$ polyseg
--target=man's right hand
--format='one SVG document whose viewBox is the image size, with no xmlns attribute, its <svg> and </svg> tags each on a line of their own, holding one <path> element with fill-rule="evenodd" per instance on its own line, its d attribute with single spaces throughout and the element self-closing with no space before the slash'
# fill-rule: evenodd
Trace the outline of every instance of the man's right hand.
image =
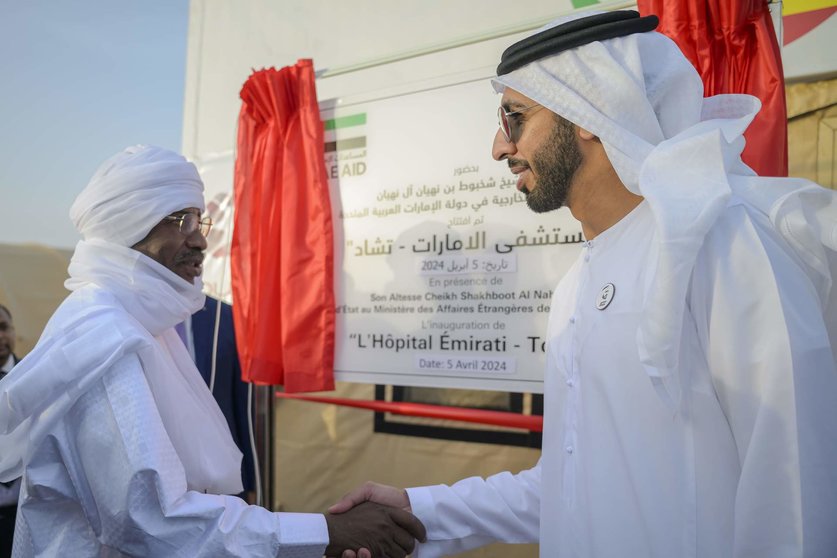
<svg viewBox="0 0 837 558">
<path fill-rule="evenodd" d="M 357 552 L 361 556 L 370 556 L 374 558 L 403 558 L 414 549 L 416 538 L 424 542 L 426 534 L 423 524 L 414 516 L 405 510 L 371 502 L 363 502 L 342 513 L 330 513 L 325 515 L 329 534 L 329 544 L 326 550 L 326 557 L 350 556 Z"/>
<path fill-rule="evenodd" d="M 367 481 L 367 482 L 343 496 L 340 500 L 328 509 L 329 513 L 337 514 L 345 512 L 357 505 L 367 501 L 374 502 L 380 504 L 404 509 L 410 512 L 410 504 L 408 495 L 406 490 L 390 486 Z"/>
</svg>

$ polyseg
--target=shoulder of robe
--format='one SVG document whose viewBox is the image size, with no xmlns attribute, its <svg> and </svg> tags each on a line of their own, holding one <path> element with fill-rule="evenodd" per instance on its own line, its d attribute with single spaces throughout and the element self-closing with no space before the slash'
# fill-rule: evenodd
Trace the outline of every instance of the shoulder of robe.
<svg viewBox="0 0 837 558">
<path fill-rule="evenodd" d="M 152 336 L 133 318 L 110 292 L 94 286 L 80 289 L 71 293 L 59 307 L 49 322 L 40 342 L 47 342 L 51 339 L 57 341 L 61 339 L 62 344 L 76 344 L 90 348 L 94 346 L 103 347 L 117 345 L 128 345 L 137 348 L 146 342 L 152 342 Z"/>
<path fill-rule="evenodd" d="M 747 284 L 747 278 L 768 273 L 777 274 L 777 266 L 782 266 L 786 275 L 792 268 L 807 277 L 806 268 L 771 221 L 770 217 L 760 208 L 750 204 L 733 195 L 730 201 L 706 235 L 693 271 L 693 280 L 697 275 L 706 279 L 716 274 L 711 270 L 728 270 L 723 274 L 734 274 L 743 284 Z"/>
</svg>

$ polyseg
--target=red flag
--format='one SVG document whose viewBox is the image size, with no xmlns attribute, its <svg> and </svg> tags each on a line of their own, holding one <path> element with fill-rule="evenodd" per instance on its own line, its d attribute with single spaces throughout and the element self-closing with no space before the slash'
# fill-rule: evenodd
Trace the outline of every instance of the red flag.
<svg viewBox="0 0 837 558">
<path fill-rule="evenodd" d="M 787 119 L 781 54 L 766 0 L 638 0 L 639 12 L 644 15 L 655 14 L 660 18 L 659 31 L 673 39 L 698 71 L 703 81 L 705 96 L 726 93 L 745 93 L 758 97 L 764 105 L 745 134 L 746 144 L 742 159 L 761 176 L 787 176 Z"/>
<path fill-rule="evenodd" d="M 288 392 L 330 390 L 334 388 L 333 373 L 335 308 L 333 286 L 333 236 L 331 211 L 324 159 L 323 125 L 319 116 L 312 60 L 300 60 L 295 66 L 254 72 L 242 87 L 234 184 L 235 214 L 231 251 L 231 278 L 237 339 L 244 380 L 262 384 L 283 384 Z"/>
</svg>

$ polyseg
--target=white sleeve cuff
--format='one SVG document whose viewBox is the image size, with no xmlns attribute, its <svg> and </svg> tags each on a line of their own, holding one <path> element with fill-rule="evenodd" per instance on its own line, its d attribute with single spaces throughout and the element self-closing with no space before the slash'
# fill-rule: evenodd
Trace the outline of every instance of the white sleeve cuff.
<svg viewBox="0 0 837 558">
<path fill-rule="evenodd" d="M 437 515 L 435 508 L 435 500 L 432 494 L 434 486 L 427 486 L 423 487 L 411 488 L 406 489 L 410 503 L 412 513 L 423 523 L 427 531 L 429 538 L 431 532 L 437 529 L 436 519 Z"/>
<path fill-rule="evenodd" d="M 278 520 L 280 548 L 285 547 L 297 547 L 301 552 L 293 554 L 299 558 L 316 557 L 322 557 L 329 542 L 328 530 L 325 518 L 322 514 L 280 512 L 276 514 Z M 279 554 L 284 557 L 284 551 Z"/>
</svg>

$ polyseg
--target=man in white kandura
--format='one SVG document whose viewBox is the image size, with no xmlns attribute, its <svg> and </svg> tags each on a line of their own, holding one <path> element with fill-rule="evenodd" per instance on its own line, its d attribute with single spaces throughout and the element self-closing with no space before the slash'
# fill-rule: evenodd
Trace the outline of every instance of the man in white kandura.
<svg viewBox="0 0 837 558">
<path fill-rule="evenodd" d="M 36 347 L 0 383 L 0 482 L 23 475 L 13 552 L 14 557 L 244 557 L 317 558 L 372 544 L 377 554 L 403 557 L 412 549 L 414 536 L 421 538 L 422 527 L 414 517 L 399 509 L 371 508 L 350 520 L 316 514 L 274 513 L 229 495 L 242 491 L 240 468 L 242 454 L 234 444 L 227 423 L 173 327 L 204 305 L 200 275 L 210 220 L 200 218 L 204 207 L 203 186 L 195 167 L 178 154 L 159 148 L 137 145 L 105 161 L 71 207 L 70 216 L 83 238 L 75 248 L 65 286 L 72 292 L 53 315 Z M 394 528 L 394 540 L 381 537 Z"/>
<path fill-rule="evenodd" d="M 492 542 L 539 542 L 542 557 L 614 558 L 837 557 L 837 252 L 837 195 L 802 179 L 760 178 L 740 160 L 744 133 L 761 103 L 748 95 L 720 95 L 704 99 L 700 76 L 671 40 L 654 31 L 658 18 L 622 11 L 559 20 L 506 50 L 492 84 L 501 95 L 500 127 L 493 144 L 494 158 L 508 163 L 534 212 L 550 211 L 566 205 L 582 225 L 587 242 L 579 258 L 555 289 L 548 326 L 543 453 L 534 469 L 404 491 L 368 482 L 330 509 L 337 513 L 367 499 L 410 508 L 427 526 L 428 543 L 417 547 L 420 558 L 441 556 Z"/>
</svg>

